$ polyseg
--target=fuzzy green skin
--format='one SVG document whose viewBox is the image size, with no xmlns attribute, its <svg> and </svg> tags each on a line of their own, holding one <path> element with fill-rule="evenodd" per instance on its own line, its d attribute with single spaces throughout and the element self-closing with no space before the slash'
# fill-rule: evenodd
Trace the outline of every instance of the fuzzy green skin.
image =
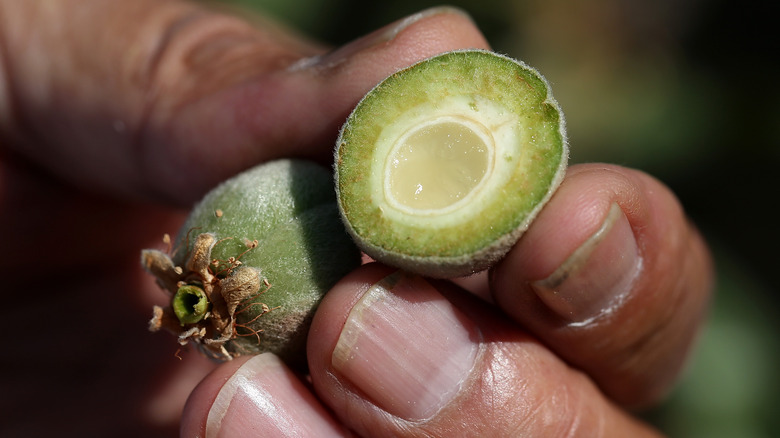
<svg viewBox="0 0 780 438">
<path fill-rule="evenodd" d="M 336 154 L 336 184 L 340 211 L 350 233 L 364 252 L 378 260 L 417 273 L 433 277 L 447 278 L 471 274 L 491 266 L 511 248 L 561 182 L 567 165 L 568 151 L 563 116 L 556 101 L 552 97 L 548 84 L 538 72 L 522 63 L 488 51 L 467 50 L 447 53 L 421 62 L 391 76 L 368 93 L 349 117 L 340 134 Z M 473 218 L 453 225 L 441 226 L 394 219 L 385 214 L 374 201 L 367 175 L 368 163 L 384 161 L 387 157 L 377 156 L 376 145 L 384 128 L 409 111 L 424 111 L 417 108 L 434 108 L 440 100 L 460 95 L 475 114 L 479 111 L 478 103 L 487 100 L 513 116 L 514 129 L 524 141 L 508 159 L 515 168 L 510 180 L 486 196 L 487 202 Z"/>
<path fill-rule="evenodd" d="M 345 231 L 336 207 L 331 174 L 327 169 L 313 163 L 295 160 L 279 160 L 258 166 L 223 183 L 210 192 L 194 209 L 181 229 L 174 247 L 184 248 L 188 232 L 191 244 L 195 235 L 206 232 L 212 233 L 219 239 L 231 238 L 215 245 L 211 257 L 225 261 L 230 257 L 239 257 L 243 266 L 259 268 L 262 276 L 272 285 L 269 289 L 256 297 L 254 301 L 275 309 L 259 318 L 249 327 L 260 332 L 260 344 L 255 336 L 240 336 L 230 341 L 226 347 L 231 353 L 242 354 L 274 352 L 290 363 L 301 363 L 304 357 L 306 336 L 313 313 L 324 294 L 341 278 L 360 264 L 360 252 Z M 236 316 L 239 324 L 253 319 L 262 309 L 256 306 Z M 175 264 L 182 265 L 187 252 L 179 249 L 173 258 Z M 258 240 L 257 248 L 247 251 L 245 240 Z M 249 334 L 246 329 L 239 329 L 239 333 Z M 219 209 L 222 215 L 214 214 Z"/>
</svg>

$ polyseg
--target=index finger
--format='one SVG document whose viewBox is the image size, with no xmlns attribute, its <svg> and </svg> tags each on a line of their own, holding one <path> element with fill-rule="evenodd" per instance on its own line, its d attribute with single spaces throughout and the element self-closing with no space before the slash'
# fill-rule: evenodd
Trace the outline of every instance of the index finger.
<svg viewBox="0 0 780 438">
<path fill-rule="evenodd" d="M 435 8 L 412 15 L 326 55 L 323 48 L 273 24 L 251 25 L 245 20 L 205 9 L 194 2 L 143 0 L 131 2 L 74 2 L 65 0 L 36 8 L 37 2 L 0 2 L 0 41 L 4 42 L 9 95 L 0 97 L 0 108 L 10 108 L 0 119 L 0 130 L 14 140 L 6 144 L 51 171 L 83 186 L 188 205 L 220 181 L 260 162 L 281 157 L 302 157 L 329 162 L 338 129 L 359 99 L 385 76 L 420 59 L 453 49 L 488 46 L 485 40 L 466 14 L 452 8 Z M 29 29 L 35 29 L 36 38 L 27 38 Z"/>
</svg>

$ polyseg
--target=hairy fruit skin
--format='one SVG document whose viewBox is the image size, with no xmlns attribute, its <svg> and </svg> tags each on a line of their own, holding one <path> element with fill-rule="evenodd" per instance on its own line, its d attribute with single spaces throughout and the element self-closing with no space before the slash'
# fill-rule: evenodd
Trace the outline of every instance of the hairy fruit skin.
<svg viewBox="0 0 780 438">
<path fill-rule="evenodd" d="M 458 50 L 429 58 L 390 76 L 366 94 L 343 125 L 335 153 L 335 179 L 339 209 L 348 231 L 361 249 L 375 260 L 429 277 L 448 278 L 469 275 L 492 266 L 514 245 L 561 183 L 568 161 L 568 148 L 563 115 L 545 79 L 534 69 L 519 61 L 486 50 Z"/>
<path fill-rule="evenodd" d="M 322 297 L 338 280 L 360 264 L 360 253 L 345 231 L 336 207 L 331 172 L 313 163 L 297 160 L 278 160 L 257 166 L 226 181 L 209 192 L 192 211 L 172 245 L 170 255 L 154 249 L 142 252 L 142 266 L 157 278 L 158 284 L 171 295 L 172 305 L 156 308 L 149 328 L 154 331 L 164 328 L 177 334 L 182 345 L 193 341 L 206 354 L 218 360 L 228 360 L 239 355 L 272 352 L 294 365 L 303 365 L 306 337 L 313 313 Z M 204 312 L 199 297 L 207 296 L 208 310 Z"/>
</svg>

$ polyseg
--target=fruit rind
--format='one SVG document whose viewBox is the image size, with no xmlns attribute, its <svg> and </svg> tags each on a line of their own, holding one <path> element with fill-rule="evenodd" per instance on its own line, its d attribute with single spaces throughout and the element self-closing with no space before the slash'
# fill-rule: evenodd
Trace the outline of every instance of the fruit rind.
<svg viewBox="0 0 780 438">
<path fill-rule="evenodd" d="M 335 178 L 340 212 L 349 232 L 363 251 L 377 260 L 413 272 L 434 277 L 453 277 L 471 274 L 491 266 L 506 253 L 522 234 L 562 181 L 569 157 L 564 118 L 546 80 L 534 69 L 522 62 L 485 50 L 463 50 L 446 53 L 423 61 L 392 75 L 372 89 L 359 103 L 342 128 L 335 153 Z M 385 160 L 399 137 L 412 126 L 442 117 L 461 117 L 482 123 L 496 140 L 491 174 L 485 188 L 468 203 L 468 207 L 426 214 L 411 215 L 384 199 L 382 194 Z"/>
</svg>

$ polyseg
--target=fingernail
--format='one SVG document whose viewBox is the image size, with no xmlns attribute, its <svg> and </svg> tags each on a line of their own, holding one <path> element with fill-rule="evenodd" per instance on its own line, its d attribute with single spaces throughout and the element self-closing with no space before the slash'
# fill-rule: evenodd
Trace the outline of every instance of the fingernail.
<svg viewBox="0 0 780 438">
<path fill-rule="evenodd" d="M 475 325 L 439 293 L 432 285 L 422 278 L 398 272 L 389 276 L 370 288 L 352 309 L 338 340 L 332 356 L 334 369 L 360 390 L 375 404 L 389 413 L 408 420 L 423 420 L 432 417 L 458 394 L 475 363 L 478 351 L 480 335 Z"/>
<path fill-rule="evenodd" d="M 303 385 L 282 363 L 274 354 L 262 354 L 252 358 L 245 363 L 228 379 L 219 392 L 208 414 L 206 426 L 206 437 L 284 436 L 295 437 L 302 436 L 335 437 L 344 435 L 333 422 L 328 420 L 328 414 L 317 403 Z"/>
<path fill-rule="evenodd" d="M 642 267 L 642 262 L 634 235 L 627 218 L 619 206 L 613 203 L 601 227 L 578 248 L 549 276 L 543 280 L 532 282 L 531 285 L 541 300 L 556 313 L 574 324 L 586 324 L 598 317 L 609 313 L 616 308 L 629 292 Z"/>
<path fill-rule="evenodd" d="M 387 25 L 367 35 L 323 55 L 316 56 L 302 59 L 290 66 L 288 70 L 295 71 L 315 68 L 324 70 L 332 68 L 348 59 L 357 53 L 375 46 L 391 41 L 406 28 L 419 21 L 432 16 L 446 14 L 456 14 L 472 20 L 466 12 L 458 8 L 450 6 L 439 6 L 423 10 Z"/>
</svg>

